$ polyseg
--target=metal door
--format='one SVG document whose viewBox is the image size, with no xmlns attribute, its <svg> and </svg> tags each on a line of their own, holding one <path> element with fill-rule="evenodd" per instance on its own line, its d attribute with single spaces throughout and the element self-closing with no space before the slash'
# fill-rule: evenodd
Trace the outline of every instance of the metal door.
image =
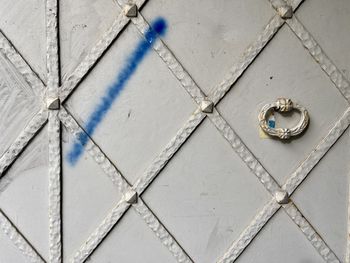
<svg viewBox="0 0 350 263">
<path fill-rule="evenodd" d="M 350 262 L 350 242 L 348 226 L 350 90 L 350 0 L 344 0 L 215 0 L 190 1 L 150 0 L 98 0 L 1 0 L 0 11 L 0 131 L 0 262 L 118 262 L 129 263 L 200 262 L 277 263 Z M 275 139 L 266 135 L 259 127 L 258 115 L 262 107 L 281 97 L 288 98 L 304 107 L 309 112 L 310 122 L 303 134 L 288 140 Z M 286 115 L 275 114 L 275 122 L 282 127 L 289 127 L 298 121 L 299 113 Z"/>
</svg>

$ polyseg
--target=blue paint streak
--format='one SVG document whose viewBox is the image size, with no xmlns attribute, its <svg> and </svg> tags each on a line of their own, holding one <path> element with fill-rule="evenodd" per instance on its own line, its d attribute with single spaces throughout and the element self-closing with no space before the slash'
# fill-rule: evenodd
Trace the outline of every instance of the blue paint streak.
<svg viewBox="0 0 350 263">
<path fill-rule="evenodd" d="M 137 70 L 138 66 L 150 49 L 157 38 L 165 34 L 167 26 L 166 21 L 162 18 L 157 18 L 152 24 L 145 34 L 145 38 L 141 40 L 128 58 L 126 63 L 119 73 L 114 83 L 107 89 L 106 93 L 90 116 L 86 125 L 85 128 L 86 133 L 80 133 L 78 136 L 78 141 L 75 142 L 72 149 L 68 154 L 68 160 L 71 165 L 75 165 L 83 151 L 85 146 L 88 141 L 88 135 L 92 135 L 98 125 L 103 119 L 117 97 L 118 97 L 133 73 Z"/>
</svg>

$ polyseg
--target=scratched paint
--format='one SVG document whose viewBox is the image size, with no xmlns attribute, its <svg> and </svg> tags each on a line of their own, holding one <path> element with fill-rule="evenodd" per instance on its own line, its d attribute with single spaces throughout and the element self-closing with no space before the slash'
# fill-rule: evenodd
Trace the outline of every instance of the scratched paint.
<svg viewBox="0 0 350 263">
<path fill-rule="evenodd" d="M 80 133 L 78 136 L 78 140 L 74 143 L 72 148 L 68 154 L 67 158 L 70 164 L 73 165 L 78 161 L 88 140 L 88 136 L 91 136 L 95 131 L 98 125 L 104 118 L 114 102 L 120 94 L 133 74 L 135 73 L 138 67 L 158 37 L 165 34 L 167 26 L 166 21 L 162 18 L 158 18 L 152 22 L 150 28 L 146 31 L 144 39 L 141 40 L 127 59 L 124 66 L 118 74 L 114 82 L 106 91 L 99 103 L 89 117 L 87 122 L 84 128 L 86 133 Z"/>
</svg>

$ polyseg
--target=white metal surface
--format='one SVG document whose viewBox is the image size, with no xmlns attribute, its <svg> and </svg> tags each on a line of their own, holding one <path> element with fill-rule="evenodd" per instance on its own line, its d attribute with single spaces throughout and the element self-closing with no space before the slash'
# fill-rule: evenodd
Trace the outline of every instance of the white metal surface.
<svg viewBox="0 0 350 263">
<path fill-rule="evenodd" d="M 0 111 L 0 262 L 205 262 L 350 262 L 349 207 L 349 177 L 350 71 L 349 53 L 350 35 L 350 0 L 270 0 L 222 1 L 110 0 L 90 1 L 24 0 L 18 1 L 0 0 Z M 262 106 L 280 97 L 288 97 L 304 106 L 310 114 L 310 124 L 303 135 L 287 142 L 259 136 L 257 116 Z M 152 49 L 144 57 L 94 132 L 89 133 L 89 117 L 108 87 L 113 86 L 118 72 L 135 67 L 129 55 L 141 43 Z M 149 29 L 158 16 L 167 23 L 167 32 L 161 36 L 153 36 Z M 291 127 L 300 119 L 296 113 L 285 118 L 276 114 L 276 122 L 282 127 Z M 84 144 L 81 156 L 75 164 L 69 160 L 70 151 L 78 141 Z"/>
</svg>

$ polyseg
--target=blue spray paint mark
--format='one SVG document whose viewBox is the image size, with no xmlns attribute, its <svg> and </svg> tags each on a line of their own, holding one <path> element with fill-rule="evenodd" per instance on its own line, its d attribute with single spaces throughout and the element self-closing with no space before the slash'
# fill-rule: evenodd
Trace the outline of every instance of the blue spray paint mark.
<svg viewBox="0 0 350 263">
<path fill-rule="evenodd" d="M 90 116 L 86 125 L 85 130 L 87 134 L 81 132 L 78 136 L 78 141 L 75 142 L 71 150 L 68 154 L 68 160 L 71 165 L 74 165 L 78 160 L 83 151 L 88 140 L 88 136 L 93 134 L 97 126 L 103 119 L 117 97 L 118 97 L 132 75 L 136 71 L 138 66 L 148 52 L 159 35 L 161 36 L 165 34 L 167 26 L 166 21 L 162 18 L 157 18 L 152 24 L 145 34 L 145 38 L 140 41 L 128 58 L 126 63 L 119 73 L 114 83 L 107 89 L 106 93 Z"/>
</svg>

